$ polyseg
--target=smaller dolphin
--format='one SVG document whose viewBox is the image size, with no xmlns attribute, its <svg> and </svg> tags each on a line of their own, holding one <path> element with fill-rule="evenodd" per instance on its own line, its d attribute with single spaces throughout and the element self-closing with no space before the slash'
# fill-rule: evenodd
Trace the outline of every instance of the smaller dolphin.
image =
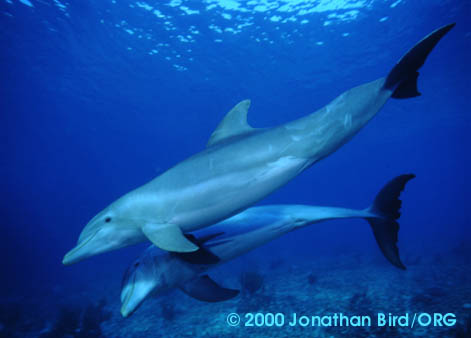
<svg viewBox="0 0 471 338">
<path fill-rule="evenodd" d="M 127 268 L 123 278 L 121 292 L 121 315 L 126 317 L 133 313 L 150 294 L 157 294 L 168 289 L 179 288 L 188 295 L 201 301 L 214 302 L 227 300 L 236 296 L 240 291 L 221 287 L 204 273 L 218 264 L 206 264 L 211 257 L 219 264 L 226 262 L 262 245 L 291 231 L 326 220 L 346 218 L 365 218 L 371 226 L 378 245 L 388 261 L 400 269 L 406 269 L 400 259 L 397 245 L 399 227 L 397 220 L 400 216 L 399 210 L 401 206 L 399 196 L 408 181 L 416 176 L 412 174 L 397 176 L 383 187 L 370 207 L 362 210 L 329 207 L 298 205 L 278 205 L 254 207 L 215 225 L 199 231 L 195 235 L 187 234 L 187 238 L 199 247 L 199 251 L 188 253 L 177 253 L 163 252 L 153 245 L 147 248 L 140 257 Z"/>
</svg>

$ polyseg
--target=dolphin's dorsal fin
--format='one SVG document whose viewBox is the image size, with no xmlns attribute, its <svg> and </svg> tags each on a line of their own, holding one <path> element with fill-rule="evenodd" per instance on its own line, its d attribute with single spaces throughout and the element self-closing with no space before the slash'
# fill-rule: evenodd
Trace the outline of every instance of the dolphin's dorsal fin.
<svg viewBox="0 0 471 338">
<path fill-rule="evenodd" d="M 244 134 L 254 130 L 247 122 L 247 118 L 248 110 L 250 106 L 250 100 L 244 100 L 239 103 L 233 108 L 229 111 L 212 134 L 207 144 L 207 147 L 213 146 L 215 144 L 227 139 L 235 136 Z"/>
<path fill-rule="evenodd" d="M 202 242 L 193 235 L 191 234 L 183 234 L 186 238 L 199 247 L 199 249 L 193 252 L 173 252 L 173 255 L 181 259 L 182 260 L 192 264 L 215 264 L 219 262 L 220 258 L 213 254 L 212 252 L 201 246 Z"/>
</svg>

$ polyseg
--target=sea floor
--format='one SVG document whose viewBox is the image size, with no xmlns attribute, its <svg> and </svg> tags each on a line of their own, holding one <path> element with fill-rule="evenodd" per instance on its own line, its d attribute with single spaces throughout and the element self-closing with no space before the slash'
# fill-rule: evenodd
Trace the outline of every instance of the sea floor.
<svg viewBox="0 0 471 338">
<path fill-rule="evenodd" d="M 43 299 L 15 300 L 3 301 L 0 305 L 0 337 L 245 337 L 467 337 L 471 337 L 471 256 L 461 254 L 437 255 L 428 259 L 412 256 L 405 259 L 408 270 L 402 271 L 360 255 L 329 257 L 307 262 L 299 262 L 295 265 L 280 261 L 251 272 L 260 279 L 252 285 L 244 285 L 240 295 L 229 301 L 218 303 L 203 303 L 189 297 L 178 290 L 148 300 L 130 317 L 125 319 L 120 316 L 119 283 L 106 283 L 93 290 L 86 290 L 80 295 L 68 295 L 65 289 L 61 305 L 51 304 L 46 294 Z M 223 286 L 241 288 L 240 275 L 229 274 L 229 268 L 210 274 Z M 335 314 L 345 316 L 335 325 Z M 384 314 L 385 321 L 378 321 L 378 315 Z M 294 313 L 297 317 L 296 325 L 292 325 Z M 393 323 L 393 316 L 401 316 Z"/>
</svg>

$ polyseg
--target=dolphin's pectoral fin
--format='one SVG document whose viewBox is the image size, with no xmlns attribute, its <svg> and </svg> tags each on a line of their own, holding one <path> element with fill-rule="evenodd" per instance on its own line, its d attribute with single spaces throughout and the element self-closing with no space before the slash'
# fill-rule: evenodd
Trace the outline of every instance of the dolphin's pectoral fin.
<svg viewBox="0 0 471 338">
<path fill-rule="evenodd" d="M 219 262 L 220 258 L 202 246 L 202 244 L 199 239 L 196 239 L 195 235 L 189 234 L 185 234 L 184 236 L 196 245 L 198 245 L 199 249 L 193 252 L 183 252 L 173 253 L 175 255 L 184 261 L 193 264 L 215 264 Z"/>
<path fill-rule="evenodd" d="M 224 140 L 228 139 L 235 136 L 244 134 L 250 132 L 254 130 L 247 122 L 247 117 L 248 111 L 250 104 L 250 100 L 244 100 L 239 103 L 230 111 L 226 115 L 212 134 L 206 146 L 209 147 Z"/>
<path fill-rule="evenodd" d="M 153 244 L 161 249 L 166 251 L 179 252 L 192 252 L 198 250 L 198 246 L 193 243 L 185 237 L 178 225 L 174 224 L 162 224 L 148 223 L 141 228 L 144 234 Z"/>
<path fill-rule="evenodd" d="M 224 288 L 220 286 L 215 282 L 207 275 L 203 275 L 194 280 L 191 281 L 180 287 L 180 289 L 188 295 L 198 300 L 208 302 L 216 302 L 228 300 L 238 295 L 240 291 L 239 290 Z"/>
</svg>

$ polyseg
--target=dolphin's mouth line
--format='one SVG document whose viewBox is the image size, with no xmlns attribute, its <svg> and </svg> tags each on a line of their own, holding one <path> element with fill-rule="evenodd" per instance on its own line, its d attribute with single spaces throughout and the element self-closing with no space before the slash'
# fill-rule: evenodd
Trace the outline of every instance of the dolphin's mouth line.
<svg viewBox="0 0 471 338">
<path fill-rule="evenodd" d="M 90 236 L 84 241 L 70 251 L 66 254 L 66 257 L 70 255 L 71 255 L 76 252 L 82 248 L 92 240 L 97 234 L 100 230 L 99 228 L 94 234 Z"/>
<path fill-rule="evenodd" d="M 135 274 L 132 280 L 132 284 L 131 289 L 128 293 L 124 302 L 121 308 L 121 312 L 123 315 L 123 308 L 124 310 L 127 306 L 134 291 L 135 285 L 135 279 L 136 277 Z M 130 313 L 125 316 L 127 317 Z M 132 310 L 131 314 L 133 312 Z"/>
</svg>

